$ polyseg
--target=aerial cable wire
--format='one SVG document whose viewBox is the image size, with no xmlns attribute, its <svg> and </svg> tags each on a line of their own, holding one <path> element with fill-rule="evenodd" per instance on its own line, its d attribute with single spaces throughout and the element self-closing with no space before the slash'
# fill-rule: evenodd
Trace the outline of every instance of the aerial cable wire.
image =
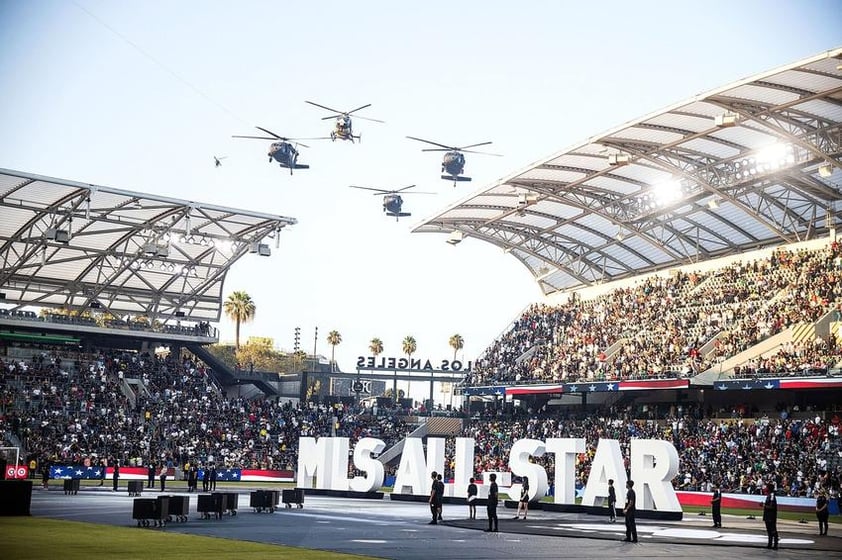
<svg viewBox="0 0 842 560">
<path fill-rule="evenodd" d="M 136 43 L 121 33 L 88 9 L 78 3 L 74 0 L 73 4 L 113 34 L 129 45 L 146 58 L 169 74 L 177 80 L 210 103 L 214 105 L 239 122 L 248 125 L 246 121 L 222 104 L 216 101 L 192 83 L 180 75 L 141 47 Z"/>
</svg>

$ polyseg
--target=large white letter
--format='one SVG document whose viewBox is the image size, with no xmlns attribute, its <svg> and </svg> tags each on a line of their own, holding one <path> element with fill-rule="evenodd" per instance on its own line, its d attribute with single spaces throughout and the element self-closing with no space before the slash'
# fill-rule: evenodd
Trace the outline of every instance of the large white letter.
<svg viewBox="0 0 842 560">
<path fill-rule="evenodd" d="M 576 455 L 586 452 L 586 442 L 584 438 L 549 438 L 546 443 L 546 453 L 555 453 L 554 504 L 575 504 L 575 465 Z"/>
<path fill-rule="evenodd" d="M 431 486 L 431 475 L 433 471 L 440 473 L 444 471 L 445 449 L 445 439 L 429 437 L 427 441 L 427 458 L 425 459 L 421 438 L 405 438 L 401 458 L 396 478 L 393 492 L 421 495 L 429 494 Z"/>
<path fill-rule="evenodd" d="M 349 487 L 348 472 L 349 455 L 350 439 L 346 437 L 332 437 L 333 443 L 331 454 L 332 470 L 332 480 L 329 487 L 330 489 L 340 491 L 347 491 Z"/>
<path fill-rule="evenodd" d="M 475 440 L 472 438 L 460 438 L 455 439 L 455 461 L 453 486 L 448 495 L 462 497 L 467 497 L 467 488 L 469 481 L 473 476 Z"/>
<path fill-rule="evenodd" d="M 626 484 L 627 477 L 624 466 L 621 451 L 617 440 L 600 439 L 595 454 L 581 504 L 585 506 L 601 506 L 604 498 L 608 497 L 608 479 L 613 479 L 615 488 L 624 489 Z"/>
<path fill-rule="evenodd" d="M 676 448 L 668 441 L 660 440 L 631 439 L 631 474 L 639 493 L 643 497 L 641 509 L 678 512 L 682 511 L 671 481 L 678 472 L 679 460 Z"/>
<path fill-rule="evenodd" d="M 317 475 L 315 488 L 322 489 L 329 489 L 333 478 L 333 438 L 327 437 L 320 437 L 317 442 L 314 437 L 300 437 L 299 442 L 297 480 L 297 486 L 303 488 L 313 488 L 313 477 Z"/>
<path fill-rule="evenodd" d="M 509 468 L 513 474 L 529 477 L 529 497 L 530 501 L 544 496 L 548 489 L 547 473 L 541 465 L 529 461 L 531 456 L 542 456 L 545 452 L 545 446 L 543 441 L 535 439 L 521 439 L 513 443 L 510 453 L 509 462 Z M 518 500 L 521 489 L 520 483 L 511 487 L 510 499 Z"/>
<path fill-rule="evenodd" d="M 349 481 L 350 489 L 357 492 L 371 492 L 379 490 L 383 483 L 384 477 L 384 465 L 378 460 L 371 457 L 372 454 L 378 454 L 382 452 L 385 447 L 385 443 L 379 439 L 367 437 L 359 440 L 354 450 L 353 462 L 356 468 L 366 473 L 368 476 L 357 476 Z"/>
</svg>

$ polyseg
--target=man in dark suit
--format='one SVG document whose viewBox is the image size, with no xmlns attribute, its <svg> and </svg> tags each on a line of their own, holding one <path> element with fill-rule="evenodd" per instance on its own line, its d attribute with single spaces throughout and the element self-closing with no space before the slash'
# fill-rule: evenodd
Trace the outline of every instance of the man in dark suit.
<svg viewBox="0 0 842 560">
<path fill-rule="evenodd" d="M 607 503 L 608 501 L 609 523 L 616 523 L 616 493 L 615 489 L 613 485 L 614 481 L 613 479 L 608 479 L 608 496 Z"/>
<path fill-rule="evenodd" d="M 627 480 L 627 493 L 625 506 L 623 512 L 625 517 L 626 535 L 625 542 L 630 542 L 637 543 L 638 539 L 636 529 L 636 522 L 635 518 L 636 508 L 636 494 L 633 488 L 634 484 L 634 480 Z"/>
<path fill-rule="evenodd" d="M 766 528 L 768 541 L 767 548 L 777 550 L 778 546 L 779 538 L 777 530 L 777 504 L 774 484 L 770 483 L 766 487 L 766 498 L 763 504 L 763 520 Z"/>
<path fill-rule="evenodd" d="M 214 463 L 214 465 L 211 465 L 210 471 L 210 475 L 209 486 L 210 491 L 216 491 L 217 475 L 217 470 Z"/>
<path fill-rule="evenodd" d="M 713 492 L 711 502 L 712 510 L 713 528 L 722 528 L 721 509 L 721 492 L 718 484 L 714 482 L 712 490 Z"/>
<path fill-rule="evenodd" d="M 497 513 L 498 497 L 498 486 L 496 482 L 496 474 L 492 472 L 489 476 L 490 483 L 487 504 L 488 529 L 484 532 L 498 532 L 498 518 Z"/>
<path fill-rule="evenodd" d="M 156 475 L 154 462 L 150 461 L 147 470 L 147 488 L 154 488 L 155 482 L 155 475 Z"/>
<path fill-rule="evenodd" d="M 438 524 L 438 510 L 439 506 L 438 495 L 437 476 L 437 472 L 433 471 L 431 474 L 431 484 L 430 495 L 428 500 L 432 516 L 432 520 L 428 524 Z"/>
<path fill-rule="evenodd" d="M 118 489 L 119 471 L 119 463 L 118 461 L 114 461 L 113 472 L 113 490 L 115 493 Z"/>
</svg>

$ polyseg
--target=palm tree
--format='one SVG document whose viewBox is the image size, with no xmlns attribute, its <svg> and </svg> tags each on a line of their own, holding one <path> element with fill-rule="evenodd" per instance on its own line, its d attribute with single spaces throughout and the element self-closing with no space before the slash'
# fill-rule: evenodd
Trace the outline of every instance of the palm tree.
<svg viewBox="0 0 842 560">
<path fill-rule="evenodd" d="M 244 291 L 234 291 L 223 304 L 224 311 L 227 317 L 235 322 L 235 347 L 238 351 L 240 347 L 240 327 L 241 323 L 247 323 L 254 319 L 256 312 L 256 307 L 254 302 L 248 294 Z"/>
<path fill-rule="evenodd" d="M 376 337 L 370 341 L 369 349 L 372 354 L 375 358 L 382 353 L 384 349 L 382 340 Z"/>
<path fill-rule="evenodd" d="M 464 340 L 462 336 L 458 333 L 450 336 L 449 343 L 450 347 L 454 349 L 454 356 L 453 361 L 455 362 L 457 358 L 457 351 L 464 349 Z M 452 408 L 452 406 L 454 383 L 450 382 L 448 386 L 450 397 L 450 403 Z"/>
<path fill-rule="evenodd" d="M 449 346 L 454 349 L 454 356 L 453 360 L 456 361 L 458 351 L 464 349 L 464 340 L 462 336 L 458 333 L 451 336 L 449 340 Z"/>
<path fill-rule="evenodd" d="M 331 365 L 332 371 L 335 371 L 335 362 L 334 358 L 335 352 L 335 347 L 342 342 L 342 338 L 340 332 L 333 330 L 329 332 L 327 338 L 327 342 L 331 345 L 332 349 L 331 360 Z"/>
<path fill-rule="evenodd" d="M 407 354 L 409 360 L 411 363 L 411 356 L 417 349 L 417 344 L 415 339 L 411 336 L 406 336 L 402 343 L 402 349 L 403 353 Z M 411 394 L 410 390 L 411 386 L 411 380 L 408 380 L 407 387 L 407 397 L 411 399 Z"/>
</svg>

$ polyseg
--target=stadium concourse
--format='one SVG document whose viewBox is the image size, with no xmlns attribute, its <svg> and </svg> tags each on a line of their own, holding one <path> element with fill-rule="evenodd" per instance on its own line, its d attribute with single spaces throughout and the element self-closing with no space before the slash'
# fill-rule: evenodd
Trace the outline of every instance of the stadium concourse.
<svg viewBox="0 0 842 560">
<path fill-rule="evenodd" d="M 295 470 L 299 436 L 378 437 L 387 443 L 382 459 L 393 473 L 403 438 L 462 435 L 476 440 L 474 472 L 507 471 L 510 445 L 520 438 L 585 437 L 588 449 L 576 458 L 577 487 L 583 486 L 600 437 L 618 440 L 626 462 L 632 438 L 666 439 L 679 451 L 679 474 L 672 482 L 686 504 L 707 502 L 713 484 L 719 484 L 732 504 L 755 504 L 764 484 L 774 483 L 782 509 L 802 514 L 807 524 L 781 522 L 785 555 L 799 558 L 840 549 L 838 537 L 813 537 L 816 494 L 827 492 L 838 516 L 842 471 L 840 412 L 842 400 L 842 251 L 835 237 L 840 221 L 842 48 L 716 90 L 598 136 L 516 174 L 428 221 L 418 230 L 447 232 L 453 245 L 472 237 L 499 245 L 529 268 L 548 297 L 527 309 L 484 351 L 460 386 L 463 398 L 446 429 L 416 407 L 364 406 L 339 395 L 308 401 L 301 387 L 286 399 L 278 379 L 231 370 L 203 347 L 219 340 L 212 324 L 220 320 L 225 273 L 238 259 L 271 255 L 267 240 L 295 220 L 0 169 L 0 253 L 0 430 L 4 446 L 17 447 L 45 484 L 33 497 L 34 514 L 110 523 L 127 523 L 130 505 L 118 480 L 118 493 L 86 487 L 72 498 L 48 487 L 56 466 L 153 468 L 184 478 L 206 468 Z M 728 519 L 728 531 L 710 531 L 707 519 L 687 515 L 677 524 L 640 522 L 645 545 L 627 548 L 615 542 L 617 529 L 592 516 L 533 510 L 528 523 L 503 522 L 501 536 L 478 534 L 476 524 L 453 520 L 444 527 L 421 527 L 422 505 L 311 497 L 305 510 L 225 519 L 223 523 L 192 522 L 176 530 L 401 558 L 429 557 L 432 542 L 441 557 L 481 558 L 558 556 L 557 536 L 576 537 L 570 555 L 602 557 L 700 555 L 707 544 L 739 546 L 741 556 L 755 556 L 762 525 L 737 516 Z M 448 444 L 444 477 L 452 477 L 454 447 Z M 535 457 L 554 479 L 553 456 Z M 242 396 L 243 383 L 256 389 Z"/>
</svg>

